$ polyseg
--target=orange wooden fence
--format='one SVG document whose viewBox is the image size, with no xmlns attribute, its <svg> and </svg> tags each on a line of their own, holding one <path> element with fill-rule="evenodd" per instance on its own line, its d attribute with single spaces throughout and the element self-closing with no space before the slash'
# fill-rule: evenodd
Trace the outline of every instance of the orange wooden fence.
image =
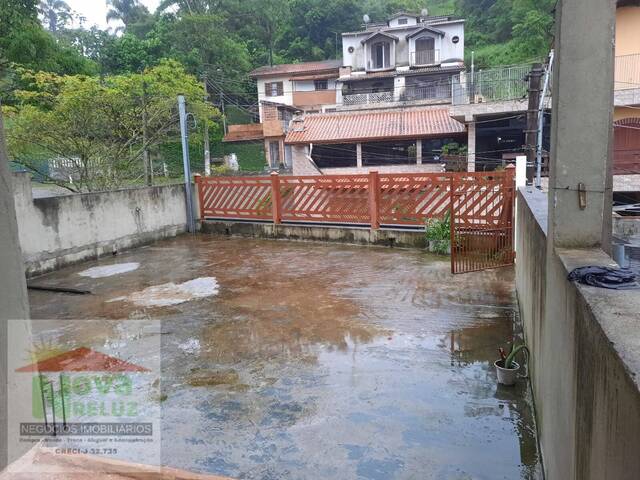
<svg viewBox="0 0 640 480">
<path fill-rule="evenodd" d="M 499 220 L 502 211 L 501 196 L 494 191 L 496 183 L 513 182 L 513 174 L 509 171 L 501 172 L 380 174 L 376 172 L 357 175 L 280 176 L 276 173 L 259 177 L 196 177 L 200 203 L 200 215 L 202 219 L 211 218 L 280 222 L 300 222 L 367 225 L 375 229 L 383 225 L 422 226 L 427 218 L 442 217 L 451 210 L 452 199 L 456 193 L 457 218 L 485 222 L 489 219 Z"/>
</svg>

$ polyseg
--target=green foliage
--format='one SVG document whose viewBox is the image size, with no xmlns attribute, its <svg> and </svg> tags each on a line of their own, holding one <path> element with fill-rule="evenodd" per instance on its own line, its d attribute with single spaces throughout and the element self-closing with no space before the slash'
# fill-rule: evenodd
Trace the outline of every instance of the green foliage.
<svg viewBox="0 0 640 480">
<path fill-rule="evenodd" d="M 450 243 L 450 231 L 451 225 L 449 212 L 442 219 L 436 218 L 430 218 L 426 220 L 426 228 L 425 232 L 426 240 L 434 244 L 434 252 L 447 255 Z"/>
<path fill-rule="evenodd" d="M 438 218 L 428 218 L 426 221 L 426 240 L 450 240 L 450 216 L 448 212 L 442 219 Z"/>
<path fill-rule="evenodd" d="M 467 155 L 467 145 L 461 145 L 456 142 L 451 142 L 446 144 L 442 148 L 442 154 L 447 155 Z"/>
<path fill-rule="evenodd" d="M 467 63 L 472 49 L 476 54 L 476 65 L 480 68 L 521 63 L 545 57 L 550 47 L 553 30 L 553 10 L 556 0 L 456 0 L 456 13 L 467 18 L 466 37 Z"/>
<path fill-rule="evenodd" d="M 511 351 L 504 361 L 504 368 L 511 369 L 514 360 L 517 354 L 521 351 L 525 351 L 529 355 L 530 353 L 528 347 L 524 344 L 517 346 L 514 344 L 511 349 Z"/>
<path fill-rule="evenodd" d="M 33 154 L 35 148 L 48 154 L 47 160 L 63 160 L 76 189 L 90 191 L 116 187 L 142 173 L 142 153 L 146 148 L 152 155 L 159 145 L 171 138 L 179 139 L 176 98 L 180 92 L 185 95 L 191 113 L 200 123 L 209 122 L 212 131 L 216 133 L 217 110 L 204 101 L 204 89 L 195 77 L 187 74 L 182 66 L 174 61 L 165 61 L 143 73 L 108 77 L 103 80 L 96 77 L 78 76 L 59 76 L 24 71 L 23 80 L 30 88 L 17 92 L 16 96 L 21 102 L 12 119 L 12 125 L 8 132 L 10 159 L 37 171 L 41 170 L 41 161 L 35 162 Z M 190 137 L 195 142 L 202 141 L 196 130 Z M 143 129 L 143 118 L 147 119 L 147 135 Z"/>
</svg>

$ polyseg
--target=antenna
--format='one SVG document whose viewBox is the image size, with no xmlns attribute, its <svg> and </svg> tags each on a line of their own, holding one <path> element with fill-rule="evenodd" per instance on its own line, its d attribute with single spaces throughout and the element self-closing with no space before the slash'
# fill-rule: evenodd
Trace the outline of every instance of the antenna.
<svg viewBox="0 0 640 480">
<path fill-rule="evenodd" d="M 429 12 L 427 8 L 423 8 L 421 11 L 421 15 L 423 18 L 428 17 L 428 14 Z"/>
<path fill-rule="evenodd" d="M 370 22 L 370 18 L 368 14 L 364 14 L 362 18 L 363 18 L 363 22 L 366 24 L 368 24 Z"/>
</svg>

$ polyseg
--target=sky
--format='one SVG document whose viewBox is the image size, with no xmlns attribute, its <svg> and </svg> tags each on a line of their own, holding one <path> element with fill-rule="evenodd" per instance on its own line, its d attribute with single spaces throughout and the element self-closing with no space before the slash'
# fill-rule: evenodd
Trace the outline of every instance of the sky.
<svg viewBox="0 0 640 480">
<path fill-rule="evenodd" d="M 106 19 L 106 15 L 108 8 L 105 0 L 66 0 L 66 2 L 70 7 L 73 10 L 87 19 L 86 23 L 84 24 L 85 28 L 89 28 L 94 24 L 99 26 L 100 28 L 105 29 L 109 26 L 113 27 L 118 25 L 117 23 L 107 24 Z M 153 13 L 161 0 L 141 0 L 140 3 L 144 4 Z"/>
</svg>

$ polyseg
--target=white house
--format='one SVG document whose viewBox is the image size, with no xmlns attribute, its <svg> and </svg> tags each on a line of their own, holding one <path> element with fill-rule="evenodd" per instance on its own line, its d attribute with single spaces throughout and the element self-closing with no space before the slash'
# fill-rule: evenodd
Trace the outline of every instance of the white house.
<svg viewBox="0 0 640 480">
<path fill-rule="evenodd" d="M 284 64 L 259 67 L 249 75 L 256 79 L 261 121 L 264 121 L 262 103 L 269 102 L 294 107 L 303 112 L 319 112 L 328 107 L 335 107 L 336 101 L 337 80 L 342 62 L 338 60 L 323 60 L 325 61 L 308 62 L 293 64 Z"/>
<path fill-rule="evenodd" d="M 343 66 L 339 80 L 344 85 L 339 100 L 343 106 L 349 106 L 404 101 L 431 100 L 447 104 L 451 97 L 451 77 L 464 69 L 464 19 L 451 16 L 423 16 L 399 11 L 384 23 L 371 23 L 363 25 L 364 30 L 342 33 L 343 53 Z"/>
</svg>

